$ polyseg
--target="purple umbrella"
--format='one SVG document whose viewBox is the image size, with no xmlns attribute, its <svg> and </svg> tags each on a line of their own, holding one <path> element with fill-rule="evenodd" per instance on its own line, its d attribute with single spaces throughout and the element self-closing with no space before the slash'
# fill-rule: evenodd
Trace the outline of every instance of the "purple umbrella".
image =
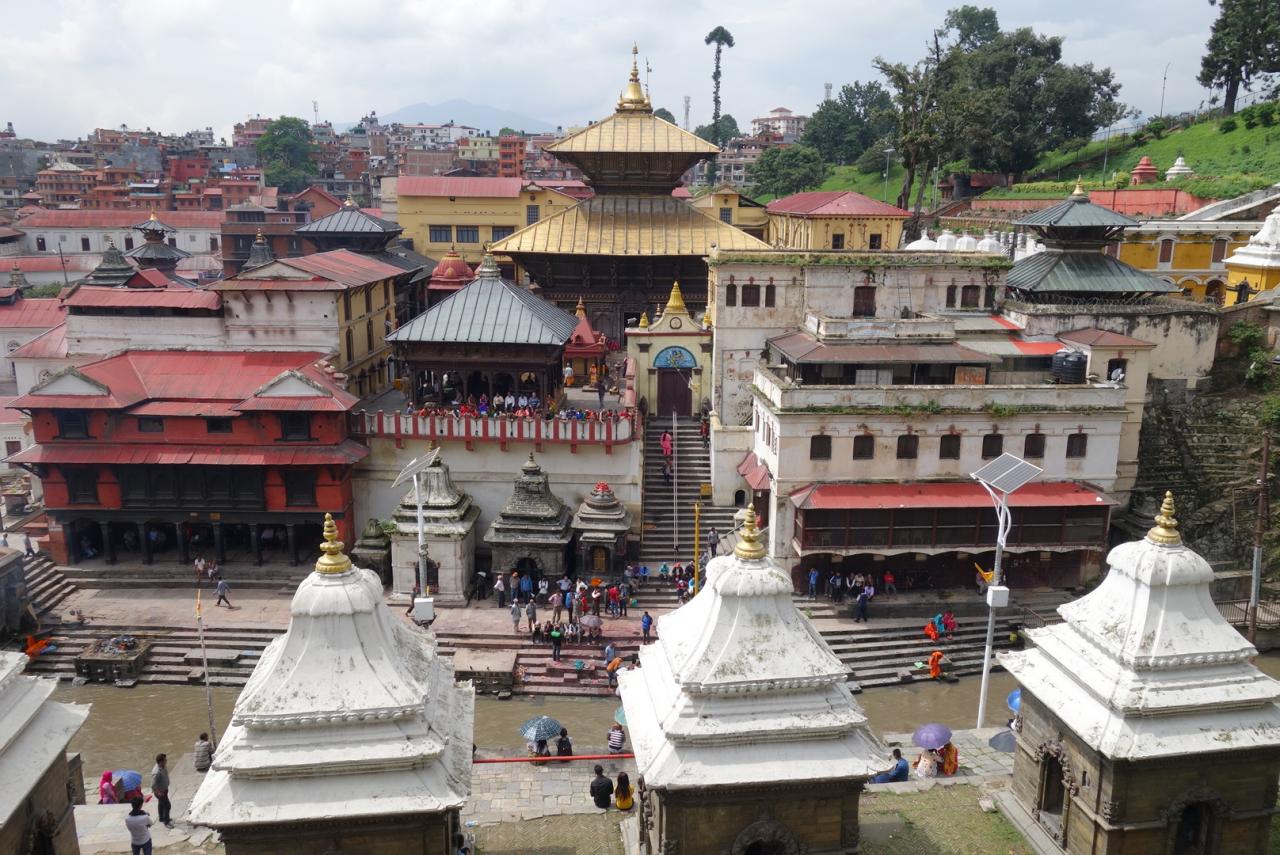
<svg viewBox="0 0 1280 855">
<path fill-rule="evenodd" d="M 952 731 L 944 725 L 936 723 L 930 723 L 917 728 L 913 735 L 912 742 L 920 748 L 938 750 L 951 741 Z"/>
</svg>

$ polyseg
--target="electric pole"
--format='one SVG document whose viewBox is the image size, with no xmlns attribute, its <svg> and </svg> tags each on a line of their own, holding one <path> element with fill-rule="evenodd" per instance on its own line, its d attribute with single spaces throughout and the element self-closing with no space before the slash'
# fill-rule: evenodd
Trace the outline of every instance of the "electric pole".
<svg viewBox="0 0 1280 855">
<path fill-rule="evenodd" d="M 1252 560 L 1251 588 L 1247 616 L 1248 638 L 1251 643 L 1256 641 L 1257 619 L 1257 612 L 1259 608 L 1264 534 L 1266 530 L 1269 510 L 1269 477 L 1270 431 L 1268 430 L 1263 437 L 1259 485 L 1258 506 Z"/>
</svg>

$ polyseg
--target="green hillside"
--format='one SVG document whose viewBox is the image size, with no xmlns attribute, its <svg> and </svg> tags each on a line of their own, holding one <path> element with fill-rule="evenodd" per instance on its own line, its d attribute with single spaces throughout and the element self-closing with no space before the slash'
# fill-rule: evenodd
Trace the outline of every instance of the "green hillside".
<svg viewBox="0 0 1280 855">
<path fill-rule="evenodd" d="M 831 175 L 820 185 L 812 189 L 825 191 L 836 190 L 851 190 L 878 200 L 885 201 L 885 185 L 882 170 L 869 174 L 860 172 L 852 166 L 833 166 Z M 901 187 L 904 171 L 900 165 L 894 164 L 890 171 L 888 186 L 889 203 L 893 203 Z M 774 196 L 764 194 L 751 197 L 764 203 L 774 200 Z"/>
</svg>

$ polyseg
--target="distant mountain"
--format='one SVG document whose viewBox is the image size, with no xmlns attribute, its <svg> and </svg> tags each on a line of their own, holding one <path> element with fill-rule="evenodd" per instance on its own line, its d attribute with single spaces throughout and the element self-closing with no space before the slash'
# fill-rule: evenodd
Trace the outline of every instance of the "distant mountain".
<svg viewBox="0 0 1280 855">
<path fill-rule="evenodd" d="M 502 127 L 510 127 L 518 131 L 534 133 L 554 130 L 554 126 L 548 122 L 510 111 L 471 102 L 461 99 L 452 99 L 438 104 L 419 103 L 406 106 L 377 117 L 382 124 L 397 123 L 441 124 L 451 122 L 497 133 Z M 345 128 L 356 122 L 334 123 Z"/>
</svg>

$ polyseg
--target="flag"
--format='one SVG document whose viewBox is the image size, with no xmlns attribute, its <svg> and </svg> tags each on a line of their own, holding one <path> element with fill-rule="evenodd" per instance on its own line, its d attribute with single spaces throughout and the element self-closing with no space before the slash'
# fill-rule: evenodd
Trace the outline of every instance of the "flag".
<svg viewBox="0 0 1280 855">
<path fill-rule="evenodd" d="M 197 593 L 195 607 L 195 615 L 199 620 L 202 616 L 201 597 L 201 591 L 197 588 Z"/>
</svg>

